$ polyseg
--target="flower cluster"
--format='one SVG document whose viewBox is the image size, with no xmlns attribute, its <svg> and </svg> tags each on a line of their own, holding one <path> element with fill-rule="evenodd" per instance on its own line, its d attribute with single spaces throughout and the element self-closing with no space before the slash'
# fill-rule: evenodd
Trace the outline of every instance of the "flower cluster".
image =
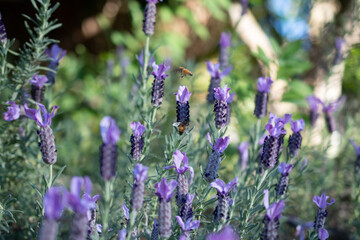
<svg viewBox="0 0 360 240">
<path fill-rule="evenodd" d="M 260 77 L 259 79 L 258 77 L 257 88 L 257 92 L 255 100 L 255 108 L 254 113 L 257 118 L 262 118 L 266 116 L 267 112 L 267 108 L 268 100 L 269 96 L 268 95 L 270 91 L 270 88 L 273 82 L 270 77 Z"/>
<path fill-rule="evenodd" d="M 154 107 L 159 107 L 162 103 L 163 98 L 164 94 L 164 81 L 168 76 L 165 72 L 170 69 L 170 66 L 169 66 L 165 63 L 158 65 L 154 62 L 152 66 L 153 66 L 153 70 L 152 74 L 154 77 L 153 85 L 152 90 L 152 97 L 151 102 Z"/>
<path fill-rule="evenodd" d="M 177 117 L 177 121 L 179 129 L 179 133 L 181 136 L 188 125 L 189 125 L 190 121 L 190 109 L 189 100 L 192 93 L 190 92 L 186 86 L 179 86 L 178 90 L 179 91 L 173 94 L 176 95 L 177 107 L 176 106 Z"/>
<path fill-rule="evenodd" d="M 144 146 L 144 139 L 143 134 L 145 131 L 145 126 L 143 125 L 139 122 L 133 122 L 130 124 L 130 128 L 133 130 L 133 134 L 131 136 L 130 140 L 131 146 L 131 150 L 130 154 L 133 160 L 138 161 L 141 159 L 142 153 Z"/>
</svg>

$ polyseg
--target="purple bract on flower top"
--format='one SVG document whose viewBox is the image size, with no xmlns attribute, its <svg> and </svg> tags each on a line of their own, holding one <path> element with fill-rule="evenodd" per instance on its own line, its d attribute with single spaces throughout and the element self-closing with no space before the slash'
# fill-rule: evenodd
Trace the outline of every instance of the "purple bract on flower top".
<svg viewBox="0 0 360 240">
<path fill-rule="evenodd" d="M 289 175 L 289 174 L 291 171 L 293 167 L 293 164 L 286 164 L 285 162 L 281 162 L 278 168 L 278 170 L 281 174 L 286 176 Z"/>
<path fill-rule="evenodd" d="M 137 57 L 136 58 L 142 70 L 144 67 L 144 50 L 141 50 L 140 54 L 135 56 Z M 153 65 L 155 61 L 155 59 L 153 55 L 149 60 L 148 65 L 145 67 L 153 66 Z M 149 51 L 148 53 L 150 55 L 151 55 Z"/>
<path fill-rule="evenodd" d="M 211 77 L 215 78 L 219 78 L 221 79 L 226 76 L 229 75 L 232 69 L 232 66 L 230 66 L 222 71 L 220 69 L 220 64 L 218 63 L 214 64 L 209 61 L 207 61 L 207 69 L 211 76 Z"/>
<path fill-rule="evenodd" d="M 44 216 L 48 219 L 59 220 L 65 208 L 65 196 L 66 192 L 67 192 L 65 187 L 51 187 L 51 188 L 47 190 L 43 199 L 44 212 Z"/>
<path fill-rule="evenodd" d="M 66 54 L 66 50 L 64 50 L 61 48 L 60 48 L 58 44 L 53 44 L 50 49 L 47 49 L 45 53 L 46 53 L 49 58 L 51 58 L 51 61 L 56 62 L 58 63 Z"/>
<path fill-rule="evenodd" d="M 179 86 L 178 90 L 179 91 L 173 94 L 176 95 L 176 101 L 183 103 L 184 103 L 188 102 L 192 93 L 188 90 L 187 86 Z"/>
<path fill-rule="evenodd" d="M 198 228 L 200 224 L 200 221 L 198 220 L 192 220 L 193 218 L 186 219 L 188 220 L 184 222 L 182 218 L 180 216 L 176 216 L 176 219 L 180 227 L 184 232 L 193 230 Z"/>
<path fill-rule="evenodd" d="M 13 101 L 7 101 L 6 104 L 10 104 L 9 108 L 8 106 L 8 111 L 4 113 L 3 112 L 4 118 L 4 120 L 9 121 L 15 120 L 19 118 L 20 116 L 20 107 Z"/>
<path fill-rule="evenodd" d="M 130 127 L 133 131 L 133 133 L 135 137 L 139 137 L 143 135 L 141 134 L 143 134 L 145 130 L 145 126 L 140 123 L 141 122 L 132 122 L 130 125 Z"/>
<path fill-rule="evenodd" d="M 170 169 L 175 168 L 175 171 L 180 174 L 184 174 L 186 172 L 190 169 L 190 173 L 191 171 L 193 176 L 193 170 L 191 166 L 189 166 L 188 161 L 188 159 L 185 152 L 182 153 L 178 150 L 176 150 L 173 156 L 174 158 L 174 165 L 165 167 L 163 168 L 167 170 Z M 182 167 L 181 165 L 182 163 Z"/>
<path fill-rule="evenodd" d="M 209 131 L 206 136 L 208 141 L 213 149 L 214 150 L 220 153 L 222 153 L 228 146 L 230 142 L 230 138 L 228 137 L 222 138 L 222 137 L 218 139 L 215 143 L 215 145 L 213 145 L 211 139 Z"/>
<path fill-rule="evenodd" d="M 170 66 L 165 63 L 165 62 L 159 65 L 158 65 L 154 62 L 152 66 L 153 67 L 153 71 L 152 74 L 154 77 L 154 78 L 158 80 L 161 79 L 163 80 L 169 76 L 165 73 L 165 72 L 170 69 Z"/>
<path fill-rule="evenodd" d="M 214 95 L 216 100 L 217 99 L 219 101 L 227 102 L 227 101 L 230 97 L 229 90 L 230 92 L 230 88 L 227 87 L 227 84 L 225 84 L 225 86 L 221 88 L 219 87 L 214 89 L 215 93 Z"/>
<path fill-rule="evenodd" d="M 225 183 L 223 180 L 219 179 L 217 179 L 211 183 L 210 184 L 211 187 L 215 188 L 218 192 L 220 194 L 224 196 L 228 195 L 233 187 L 238 183 L 238 177 L 237 177 L 230 182 L 226 184 Z"/>
<path fill-rule="evenodd" d="M 301 119 L 294 121 L 291 119 L 290 125 L 291 123 L 291 128 L 294 133 L 299 132 L 303 130 L 305 126 L 305 121 L 302 119 Z"/>
<path fill-rule="evenodd" d="M 320 228 L 318 232 L 318 234 L 319 240 L 325 240 L 329 238 L 329 234 L 327 230 L 323 228 Z"/>
<path fill-rule="evenodd" d="M 258 79 L 257 84 L 258 92 L 267 93 L 271 92 L 270 91 L 270 88 L 273 83 L 273 82 L 270 77 L 261 77 L 259 78 Z"/>
<path fill-rule="evenodd" d="M 48 82 L 48 78 L 46 76 L 42 75 L 40 75 L 34 74 L 30 80 L 29 79 L 29 83 L 31 83 L 31 84 L 36 86 L 40 88 L 43 87 L 46 82 Z"/>
<path fill-rule="evenodd" d="M 239 146 L 238 145 L 238 150 L 240 155 L 239 162 L 240 168 L 241 170 L 245 170 L 247 166 L 249 155 L 249 150 L 248 150 L 250 143 L 248 142 L 241 142 Z"/>
<path fill-rule="evenodd" d="M 323 193 L 322 192 L 321 196 L 314 196 L 313 201 L 319 208 L 324 209 L 328 206 L 333 204 L 334 202 L 335 204 L 335 200 L 333 197 L 330 202 L 327 202 L 327 201 L 329 198 L 330 197 L 325 195 L 327 194 Z"/>
<path fill-rule="evenodd" d="M 137 165 L 136 163 L 134 170 L 133 169 L 134 178 L 134 182 L 137 184 L 141 183 L 139 182 L 144 182 L 148 176 L 148 167 L 138 163 Z"/>
<path fill-rule="evenodd" d="M 115 120 L 109 116 L 106 116 L 101 120 L 100 125 L 100 131 L 102 138 L 103 142 L 106 144 L 115 144 L 119 141 L 121 132 L 117 126 Z"/>
<path fill-rule="evenodd" d="M 282 118 L 278 118 L 275 114 L 270 113 L 269 120 L 269 122 L 265 125 L 265 129 L 268 131 L 270 136 L 277 137 L 281 135 L 282 134 L 286 134 L 286 130 L 284 129 L 284 125 L 290 120 L 287 114 L 285 115 L 283 119 Z M 291 114 L 290 117 L 291 119 Z"/>
<path fill-rule="evenodd" d="M 269 191 L 270 190 L 266 189 L 264 191 L 264 204 L 266 211 L 266 216 L 271 220 L 280 219 L 282 215 L 281 214 L 285 204 L 283 200 L 281 200 L 278 202 L 274 203 L 270 205 L 269 202 Z"/>
<path fill-rule="evenodd" d="M 35 121 L 36 121 L 37 125 L 43 128 L 44 128 L 51 125 L 51 120 L 54 116 L 55 114 L 55 110 L 59 108 L 59 107 L 55 105 L 53 108 L 51 113 L 48 113 L 44 105 L 39 103 L 35 103 L 39 106 L 39 110 L 28 108 L 27 104 L 24 104 L 24 107 L 26 116 Z M 42 116 L 41 114 L 42 112 Z"/>
<path fill-rule="evenodd" d="M 231 46 L 231 33 L 222 32 L 220 36 L 219 46 L 222 47 L 227 47 Z"/>
<path fill-rule="evenodd" d="M 317 112 L 320 105 L 322 103 L 321 100 L 316 97 L 312 95 L 310 97 L 309 95 L 306 99 L 308 103 L 311 110 L 312 111 L 313 111 Z"/>
<path fill-rule="evenodd" d="M 159 184 L 159 182 L 155 184 L 156 191 L 155 194 L 156 195 L 161 199 L 166 200 L 164 201 L 169 202 L 171 199 L 173 195 L 177 185 L 178 184 L 177 181 L 173 180 L 172 180 L 168 183 L 166 182 L 166 178 L 162 178 L 161 182 Z"/>
</svg>

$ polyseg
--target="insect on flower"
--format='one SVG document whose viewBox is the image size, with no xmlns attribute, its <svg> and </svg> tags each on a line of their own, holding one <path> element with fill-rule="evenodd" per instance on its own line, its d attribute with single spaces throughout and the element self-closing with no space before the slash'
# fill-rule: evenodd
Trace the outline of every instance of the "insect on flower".
<svg viewBox="0 0 360 240">
<path fill-rule="evenodd" d="M 188 125 L 189 124 L 186 124 L 182 122 L 176 122 L 172 124 L 174 125 L 173 126 L 178 128 L 179 134 L 182 135 L 185 131 Z"/>
<path fill-rule="evenodd" d="M 179 67 L 175 69 L 175 73 L 176 72 L 180 74 L 180 79 L 181 79 L 187 75 L 192 76 L 193 76 L 192 72 L 189 70 L 183 67 Z"/>
</svg>

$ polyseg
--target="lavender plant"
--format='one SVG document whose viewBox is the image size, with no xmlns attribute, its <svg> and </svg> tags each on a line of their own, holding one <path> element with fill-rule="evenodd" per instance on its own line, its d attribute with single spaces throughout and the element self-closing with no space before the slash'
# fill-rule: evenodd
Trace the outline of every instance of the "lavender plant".
<svg viewBox="0 0 360 240">
<path fill-rule="evenodd" d="M 266 116 L 267 112 L 268 99 L 268 95 L 270 91 L 270 88 L 273 82 L 270 77 L 260 77 L 259 79 L 258 77 L 257 88 L 258 90 L 256 95 L 255 102 L 255 108 L 254 113 L 257 118 L 262 118 Z"/>
</svg>

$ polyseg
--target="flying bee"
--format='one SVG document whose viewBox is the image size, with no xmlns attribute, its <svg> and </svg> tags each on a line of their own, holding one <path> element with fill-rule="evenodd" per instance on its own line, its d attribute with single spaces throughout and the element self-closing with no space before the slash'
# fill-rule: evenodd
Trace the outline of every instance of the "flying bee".
<svg viewBox="0 0 360 240">
<path fill-rule="evenodd" d="M 174 70 L 179 73 L 180 73 L 180 79 L 181 79 L 187 75 L 192 76 L 193 76 L 192 72 L 189 70 L 183 67 L 178 67 L 178 68 Z"/>
<path fill-rule="evenodd" d="M 186 124 L 182 122 L 177 122 L 173 124 L 173 126 L 178 128 L 178 131 L 180 135 L 182 135 L 186 129 L 188 125 L 189 124 Z"/>
</svg>

